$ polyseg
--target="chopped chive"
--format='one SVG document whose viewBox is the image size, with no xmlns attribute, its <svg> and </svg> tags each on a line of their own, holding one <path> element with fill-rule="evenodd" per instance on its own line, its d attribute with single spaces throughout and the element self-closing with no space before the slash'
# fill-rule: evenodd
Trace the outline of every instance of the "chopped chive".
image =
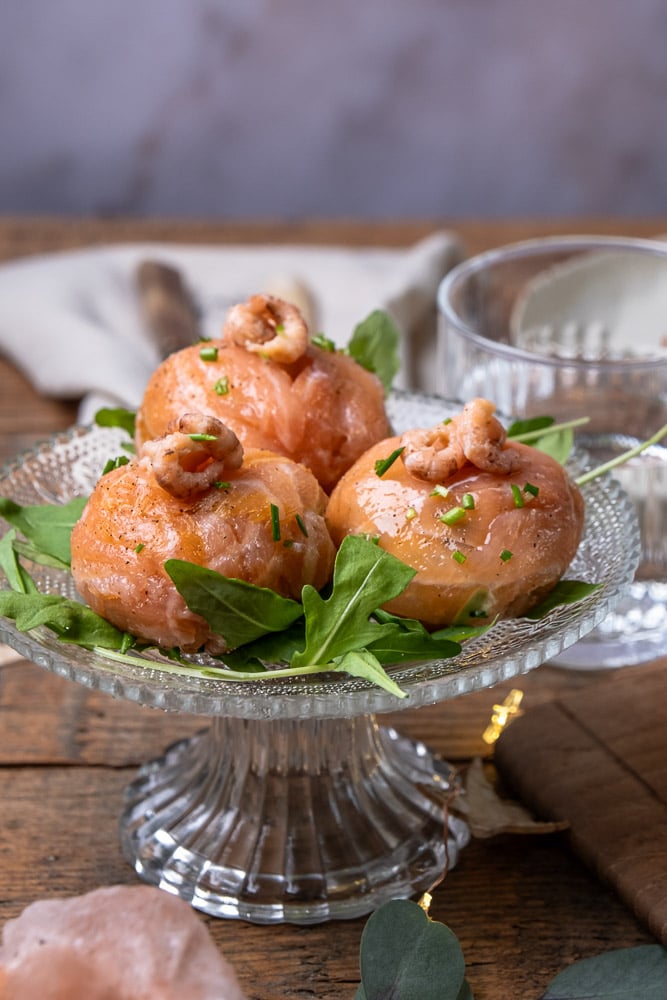
<svg viewBox="0 0 667 1000">
<path fill-rule="evenodd" d="M 475 509 L 475 500 L 473 494 L 469 493 L 465 493 L 462 498 L 462 505 L 464 509 L 469 510 Z"/>
<path fill-rule="evenodd" d="M 539 487 L 527 482 L 523 488 L 524 493 L 530 493 L 533 497 L 537 497 L 539 493 Z"/>
<path fill-rule="evenodd" d="M 513 496 L 514 501 L 514 505 L 516 508 L 520 508 L 524 507 L 524 499 L 522 495 L 521 491 L 517 484 L 513 483 L 511 485 L 511 489 Z"/>
<path fill-rule="evenodd" d="M 220 396 L 226 395 L 229 391 L 229 380 L 228 376 L 223 376 L 214 383 L 214 389 L 216 393 Z"/>
<path fill-rule="evenodd" d="M 437 496 L 442 498 L 446 498 L 448 496 L 449 492 L 448 488 L 443 485 L 436 485 L 429 495 L 433 497 Z"/>
<path fill-rule="evenodd" d="M 209 442 L 218 440 L 216 435 L 201 433 L 193 433 L 188 435 L 191 440 L 197 442 Z"/>
<path fill-rule="evenodd" d="M 137 544 L 134 551 L 138 554 L 145 548 L 145 544 L 144 543 L 140 543 L 138 544 Z"/>
<path fill-rule="evenodd" d="M 227 481 L 216 481 L 214 484 L 215 488 L 219 490 L 226 489 L 231 489 L 231 482 Z"/>
<path fill-rule="evenodd" d="M 447 417 L 442 420 L 442 425 L 445 426 L 452 422 L 453 417 L 452 419 L 451 417 Z"/>
<path fill-rule="evenodd" d="M 285 331 L 285 327 L 283 323 L 280 323 L 276 325 L 275 329 L 277 334 L 282 335 Z"/>
<path fill-rule="evenodd" d="M 378 477 L 382 477 L 394 463 L 404 451 L 404 446 L 395 449 L 386 459 L 376 460 L 375 465 L 375 472 Z"/>
<path fill-rule="evenodd" d="M 208 362 L 217 361 L 218 357 L 218 347 L 204 347 L 200 349 L 199 355 L 202 361 Z"/>
<path fill-rule="evenodd" d="M 450 526 L 455 524 L 466 516 L 466 512 L 463 507 L 457 506 L 451 508 L 439 517 L 440 521 Z"/>
<path fill-rule="evenodd" d="M 458 550 L 453 550 L 452 557 L 457 563 L 462 564 L 466 562 L 466 556 L 462 552 Z"/>
<path fill-rule="evenodd" d="M 125 456 L 117 456 L 116 458 L 107 460 L 101 474 L 104 475 L 113 470 L 121 467 L 129 463 L 129 459 Z"/>
<path fill-rule="evenodd" d="M 336 348 L 335 342 L 328 338 L 322 333 L 318 333 L 311 338 L 311 343 L 322 350 L 335 354 Z"/>
<path fill-rule="evenodd" d="M 405 516 L 407 521 L 411 521 L 417 516 L 417 512 L 415 508 L 411 506 L 407 510 Z"/>
<path fill-rule="evenodd" d="M 283 547 L 286 548 L 290 548 L 294 546 L 294 541 L 291 539 L 287 539 L 283 541 Z"/>
<path fill-rule="evenodd" d="M 275 504 L 271 504 L 270 509 L 272 532 L 273 541 L 279 541 L 281 538 L 281 533 L 279 516 L 279 509 Z"/>
<path fill-rule="evenodd" d="M 505 549 L 500 553 L 500 559 L 505 562 L 509 561 L 513 557 L 513 553 L 509 550 Z"/>
<path fill-rule="evenodd" d="M 296 512 L 295 519 L 297 524 L 300 530 L 305 537 L 308 537 L 308 531 L 304 521 L 300 514 Z"/>
</svg>

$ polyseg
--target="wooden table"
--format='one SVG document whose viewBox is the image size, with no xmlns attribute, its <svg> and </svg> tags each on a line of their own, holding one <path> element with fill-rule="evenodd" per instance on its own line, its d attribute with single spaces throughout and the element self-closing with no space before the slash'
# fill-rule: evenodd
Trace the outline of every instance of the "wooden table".
<svg viewBox="0 0 667 1000">
<path fill-rule="evenodd" d="M 202 719 L 163 713 L 105 696 L 56 677 L 23 660 L 0 667 L 0 925 L 37 898 L 79 894 L 103 885 L 134 882 L 137 878 L 121 856 L 117 834 L 122 792 L 140 764 L 160 754 L 169 743 L 202 727 Z M 541 996 L 551 978 L 571 962 L 613 948 L 651 942 L 655 940 L 616 896 L 580 863 L 569 848 L 566 833 L 473 840 L 435 894 L 430 915 L 448 924 L 460 939 L 476 1000 L 527 1000 Z M 358 950 L 364 919 L 305 928 L 289 926 L 264 927 L 203 917 L 220 948 L 234 963 L 249 1000 L 352 999 L 358 982 Z M 357 245 L 406 245 L 436 228 L 436 223 L 231 224 L 37 219 L 0 219 L 0 261 L 39 252 L 125 240 L 160 240 L 182 242 L 303 242 Z M 423 739 L 445 758 L 457 764 L 492 752 L 481 738 L 495 704 L 511 686 L 502 686 L 415 711 L 398 712 L 393 720 L 405 734 Z M 5 459 L 74 420 L 76 404 L 39 398 L 22 376 L 0 358 L 0 459 Z M 437 221 L 458 232 L 471 252 L 534 235 L 569 232 L 617 233 L 646 236 L 667 232 L 667 220 L 621 221 L 600 220 L 508 222 Z M 520 680 L 526 710 L 565 691 L 600 680 L 600 676 L 542 667 Z"/>
</svg>

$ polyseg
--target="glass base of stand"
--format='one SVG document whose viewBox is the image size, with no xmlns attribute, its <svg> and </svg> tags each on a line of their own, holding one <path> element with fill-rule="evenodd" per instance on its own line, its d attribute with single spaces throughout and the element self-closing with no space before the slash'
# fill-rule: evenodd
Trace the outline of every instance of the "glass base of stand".
<svg viewBox="0 0 667 1000">
<path fill-rule="evenodd" d="M 368 715 L 350 719 L 247 720 L 215 717 L 209 729 L 168 749 L 165 756 L 142 767 L 136 780 L 127 788 L 121 824 L 122 853 L 144 880 L 177 895 L 210 915 L 264 924 L 279 923 L 310 924 L 365 915 L 386 901 L 427 891 L 457 861 L 459 850 L 469 841 L 468 825 L 447 813 L 445 803 L 457 789 L 457 779 L 447 764 L 437 759 L 423 744 L 410 741 Z"/>
</svg>

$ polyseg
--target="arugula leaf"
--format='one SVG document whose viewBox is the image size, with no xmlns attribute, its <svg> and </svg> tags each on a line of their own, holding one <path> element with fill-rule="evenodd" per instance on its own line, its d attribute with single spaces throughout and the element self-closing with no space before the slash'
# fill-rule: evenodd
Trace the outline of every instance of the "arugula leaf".
<svg viewBox="0 0 667 1000">
<path fill-rule="evenodd" d="M 567 462 L 572 450 L 574 442 L 574 433 L 572 428 L 562 428 L 556 433 L 549 433 L 537 439 L 534 444 L 537 449 L 549 455 L 563 465 Z"/>
<path fill-rule="evenodd" d="M 95 413 L 94 420 L 95 424 L 104 427 L 118 427 L 126 431 L 130 437 L 134 438 L 135 433 L 136 413 L 121 407 L 116 408 L 102 408 Z"/>
<path fill-rule="evenodd" d="M 560 423 L 555 423 L 553 418 L 548 416 L 540 416 L 514 421 L 507 430 L 507 437 L 516 441 L 528 443 L 552 457 L 561 464 L 565 464 L 572 450 L 574 439 L 574 429 L 589 422 L 589 417 L 583 417 Z"/>
<path fill-rule="evenodd" d="M 600 588 L 602 584 L 597 584 L 574 580 L 560 580 L 545 598 L 522 617 L 532 620 L 539 620 L 546 617 L 555 607 L 576 603 L 583 599 Z"/>
<path fill-rule="evenodd" d="M 267 588 L 258 587 L 238 579 L 228 578 L 210 569 L 183 560 L 171 559 L 165 563 L 165 569 L 190 610 L 204 618 L 215 632 L 223 636 L 228 646 L 234 648 L 256 639 L 268 632 L 279 632 L 289 626 L 303 614 L 303 609 L 298 602 L 285 598 Z"/>
<path fill-rule="evenodd" d="M 343 540 L 336 557 L 331 595 L 326 601 L 312 586 L 304 586 L 302 596 L 306 625 L 306 647 L 292 658 L 292 666 L 327 663 L 352 650 L 358 650 L 381 637 L 384 626 L 370 619 L 370 615 L 382 604 L 401 593 L 417 572 L 363 536 L 348 536 Z"/>
<path fill-rule="evenodd" d="M 389 677 L 378 660 L 369 649 L 357 649 L 345 653 L 335 665 L 334 670 L 342 672 L 368 680 L 384 689 L 399 698 L 407 697 L 406 693 Z"/>
<path fill-rule="evenodd" d="M 0 591 L 0 614 L 15 621 L 17 629 L 23 633 L 43 625 L 54 631 L 60 640 L 73 643 L 88 649 L 95 647 L 114 650 L 124 650 L 128 648 L 128 635 L 116 628 L 85 605 L 57 594 L 28 593 L 13 591 Z"/>
<path fill-rule="evenodd" d="M 71 561 L 70 538 L 72 528 L 80 516 L 87 501 L 87 497 L 77 497 L 64 504 L 50 504 L 22 506 L 11 499 L 0 497 L 0 515 L 25 536 L 34 546 L 31 556 L 36 561 L 42 561 L 38 558 L 39 552 L 58 560 L 61 565 L 69 567 Z"/>
<path fill-rule="evenodd" d="M 542 1000 L 637 1000 L 664 1000 L 667 980 L 667 949 L 657 944 L 651 944 L 609 951 L 594 957 L 578 961 L 556 976 L 549 985 Z"/>
<path fill-rule="evenodd" d="M 376 374 L 382 383 L 387 394 L 390 389 L 394 378 L 400 367 L 398 348 L 400 333 L 396 324 L 389 314 L 381 310 L 375 310 L 359 324 L 355 328 L 348 345 L 348 353 L 364 368 Z"/>
<path fill-rule="evenodd" d="M 447 626 L 429 633 L 420 621 L 395 615 L 383 609 L 377 609 L 373 616 L 379 621 L 388 623 L 392 622 L 396 624 L 402 629 L 415 632 L 428 636 L 432 640 L 447 640 L 457 644 L 487 632 L 493 623 L 478 625 L 455 625 Z"/>
<path fill-rule="evenodd" d="M 515 420 L 507 429 L 507 436 L 510 438 L 518 438 L 549 427 L 554 423 L 554 418 L 546 415 Z"/>
<path fill-rule="evenodd" d="M 236 648 L 233 653 L 223 654 L 222 658 L 227 665 L 234 669 L 238 668 L 247 669 L 247 665 L 253 662 L 264 664 L 269 663 L 289 663 L 295 653 L 303 649 L 305 641 L 305 624 L 302 616 L 285 629 L 267 634 Z"/>
<path fill-rule="evenodd" d="M 4 573 L 12 590 L 21 593 L 37 593 L 37 587 L 28 573 L 20 564 L 15 546 L 16 533 L 13 528 L 0 539 L 0 568 Z"/>
<path fill-rule="evenodd" d="M 382 637 L 367 644 L 367 649 L 382 663 L 387 664 L 437 658 L 448 658 L 456 655 L 461 652 L 460 644 L 447 638 L 437 639 L 425 630 L 423 634 L 415 630 L 397 628 L 393 631 L 386 629 Z"/>
</svg>

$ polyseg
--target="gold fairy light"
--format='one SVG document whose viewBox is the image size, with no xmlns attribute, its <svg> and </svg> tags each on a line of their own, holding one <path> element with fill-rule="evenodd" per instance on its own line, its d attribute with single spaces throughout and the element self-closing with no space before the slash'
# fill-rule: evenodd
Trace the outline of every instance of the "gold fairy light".
<svg viewBox="0 0 667 1000">
<path fill-rule="evenodd" d="M 494 705 L 490 723 L 482 735 L 484 742 L 488 744 L 492 744 L 496 742 L 505 727 L 511 718 L 520 714 L 520 705 L 523 698 L 523 692 L 518 689 L 512 689 L 502 703 Z"/>
</svg>

